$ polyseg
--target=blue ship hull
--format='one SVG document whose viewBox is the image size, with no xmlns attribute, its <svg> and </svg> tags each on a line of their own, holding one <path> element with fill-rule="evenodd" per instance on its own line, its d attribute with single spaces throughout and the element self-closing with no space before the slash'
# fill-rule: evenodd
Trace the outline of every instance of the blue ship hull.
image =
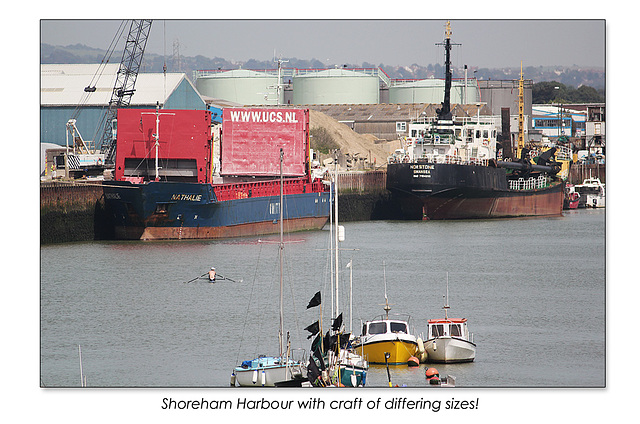
<svg viewBox="0 0 640 424">
<path fill-rule="evenodd" d="M 114 181 L 104 185 L 105 206 L 114 220 L 115 235 L 117 239 L 139 239 L 146 240 L 169 239 L 209 239 L 270 234 L 279 233 L 280 200 L 279 196 L 250 197 L 221 201 L 217 200 L 213 186 L 209 184 L 170 182 L 152 182 L 141 184 Z M 286 231 L 295 231 L 320 229 L 327 223 L 330 210 L 329 192 L 322 192 L 288 194 L 284 196 L 283 220 Z"/>
</svg>

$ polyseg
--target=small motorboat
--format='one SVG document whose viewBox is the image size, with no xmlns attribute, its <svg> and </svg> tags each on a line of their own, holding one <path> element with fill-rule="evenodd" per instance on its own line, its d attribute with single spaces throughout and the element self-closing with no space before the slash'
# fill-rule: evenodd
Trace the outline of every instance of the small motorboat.
<svg viewBox="0 0 640 424">
<path fill-rule="evenodd" d="M 445 311 L 445 315 L 444 319 L 432 319 L 428 320 L 427 337 L 424 343 L 424 347 L 427 354 L 427 362 L 442 363 L 472 362 L 475 358 L 476 350 L 476 345 L 473 341 L 473 335 L 469 333 L 466 318 L 449 318 L 447 312 L 449 308 L 448 301 L 448 275 L 447 277 L 447 291 L 445 303 L 443 307 Z"/>
<path fill-rule="evenodd" d="M 575 186 L 575 190 L 580 194 L 580 200 L 579 207 L 594 208 L 605 208 L 605 184 L 601 182 L 599 178 L 595 177 L 591 177 L 584 180 L 582 184 Z"/>
<path fill-rule="evenodd" d="M 571 184 L 567 184 L 565 187 L 565 195 L 563 203 L 563 209 L 577 209 L 579 204 L 580 197 L 580 193 L 575 190 L 575 186 Z"/>
</svg>

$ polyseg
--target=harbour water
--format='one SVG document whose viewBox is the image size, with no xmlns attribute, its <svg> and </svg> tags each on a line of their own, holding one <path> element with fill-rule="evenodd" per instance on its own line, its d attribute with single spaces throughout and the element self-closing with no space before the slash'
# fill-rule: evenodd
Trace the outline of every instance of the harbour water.
<svg viewBox="0 0 640 424">
<path fill-rule="evenodd" d="M 383 313 L 385 275 L 391 312 L 411 314 L 416 334 L 425 333 L 427 319 L 441 317 L 448 273 L 450 317 L 466 317 L 478 349 L 474 363 L 436 365 L 441 375 L 454 375 L 458 387 L 605 387 L 605 212 L 601 210 L 576 210 L 557 218 L 423 222 L 375 221 L 344 223 L 347 239 L 341 243 L 340 306 L 346 327 L 359 336 L 362 321 Z M 231 371 L 236 364 L 261 354 L 277 354 L 279 264 L 277 236 L 208 241 L 134 242 L 92 242 L 41 246 L 40 378 L 42 387 L 80 387 L 79 347 L 81 345 L 83 373 L 90 387 L 228 387 Z M 292 347 L 310 348 L 305 327 L 319 318 L 320 308 L 305 309 L 310 298 L 319 290 L 323 292 L 324 325 L 327 329 L 332 301 L 327 250 L 329 230 L 288 234 L 285 250 L 285 328 L 290 331 Z M 416 368 L 397 366 L 389 368 L 393 386 L 425 387 L 424 364 Z M 385 366 L 371 366 L 367 381 L 368 388 L 389 386 Z M 226 279 L 213 284 L 201 279 L 185 283 L 207 272 L 212 265 Z M 353 261 L 353 318 L 349 314 L 349 260 Z"/>
</svg>

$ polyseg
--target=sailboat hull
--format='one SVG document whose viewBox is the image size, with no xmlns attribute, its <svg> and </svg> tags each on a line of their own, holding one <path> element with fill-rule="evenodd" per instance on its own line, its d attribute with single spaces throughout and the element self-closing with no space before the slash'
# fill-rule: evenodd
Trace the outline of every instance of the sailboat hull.
<svg viewBox="0 0 640 424">
<path fill-rule="evenodd" d="M 475 359 L 476 345 L 468 340 L 452 337 L 443 336 L 425 341 L 425 349 L 427 353 L 427 362 L 448 363 L 471 362 Z"/>
<path fill-rule="evenodd" d="M 277 383 L 281 383 L 293 380 L 302 380 L 306 379 L 304 368 L 299 362 L 290 361 L 287 363 L 280 363 L 279 358 L 267 357 L 262 357 L 250 362 L 252 363 L 246 366 L 236 367 L 234 371 L 236 384 L 241 387 L 275 387 Z"/>
<path fill-rule="evenodd" d="M 339 369 L 339 374 L 341 385 L 347 387 L 361 387 L 365 386 L 366 382 L 366 377 L 367 369 L 362 367 L 346 365 L 341 365 Z"/>
</svg>

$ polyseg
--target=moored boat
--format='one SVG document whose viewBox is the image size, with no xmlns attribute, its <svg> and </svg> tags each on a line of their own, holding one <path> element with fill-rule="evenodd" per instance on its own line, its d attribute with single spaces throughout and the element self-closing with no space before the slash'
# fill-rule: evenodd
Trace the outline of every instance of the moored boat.
<svg viewBox="0 0 640 424">
<path fill-rule="evenodd" d="M 427 337 L 424 344 L 427 355 L 427 362 L 444 363 L 470 362 L 475 359 L 476 351 L 476 345 L 473 341 L 473 335 L 469 333 L 466 318 L 449 318 L 447 312 L 450 307 L 448 303 L 448 276 L 447 278 L 447 291 L 445 303 L 443 307 L 445 314 L 444 319 L 430 319 L 427 323 Z"/>
<path fill-rule="evenodd" d="M 444 319 L 432 319 L 428 320 L 428 338 L 425 343 L 425 348 L 427 352 L 427 362 L 455 363 L 456 362 L 472 362 L 475 358 L 476 346 L 470 337 L 467 325 L 467 320 L 464 318 L 446 318 Z"/>
<path fill-rule="evenodd" d="M 519 134 L 517 151 L 513 158 L 509 157 L 499 160 L 498 152 L 498 118 L 493 116 L 481 116 L 479 106 L 476 116 L 454 116 L 450 102 L 450 95 L 452 75 L 450 66 L 451 30 L 448 22 L 444 44 L 446 57 L 445 86 L 444 100 L 435 118 L 422 118 L 409 124 L 409 135 L 406 140 L 406 153 L 394 157 L 387 166 L 387 187 L 392 193 L 406 219 L 462 219 L 534 216 L 558 216 L 562 213 L 564 180 L 568 175 L 570 160 L 569 149 L 564 146 L 553 146 L 549 148 L 525 148 L 524 131 L 524 78 L 521 70 L 519 85 Z"/>
<path fill-rule="evenodd" d="M 260 356 L 256 359 L 244 361 L 232 371 L 231 386 L 256 387 L 301 385 L 307 380 L 306 371 L 306 362 L 304 358 L 293 358 L 288 333 L 285 340 L 284 326 L 283 273 L 283 257 L 284 243 L 283 234 L 284 230 L 283 219 L 283 208 L 280 208 L 279 226 L 280 232 L 279 255 L 280 273 L 279 298 L 280 314 L 278 340 L 280 350 L 278 356 Z M 283 186 L 283 177 L 282 173 L 284 157 L 284 152 L 280 148 L 280 204 L 284 203 Z"/>
<path fill-rule="evenodd" d="M 331 266 L 332 288 L 334 292 L 335 309 L 332 304 L 333 323 L 330 330 L 322 340 L 322 311 L 321 292 L 317 292 L 308 307 L 320 306 L 320 320 L 305 329 L 312 333 L 310 337 L 320 333 L 312 343 L 308 371 L 309 381 L 317 386 L 362 387 L 366 385 L 366 377 L 369 366 L 367 362 L 361 355 L 357 354 L 352 346 L 352 328 L 349 333 L 345 333 L 339 299 L 339 243 L 344 240 L 344 227 L 339 225 L 338 216 L 338 210 L 337 164 L 332 180 L 333 204 L 335 208 L 334 214 L 330 216 L 331 222 L 330 233 L 330 247 L 329 251 Z M 352 303 L 352 272 L 351 273 L 350 306 Z M 352 306 L 349 309 L 350 321 L 352 326 Z M 346 266 L 352 271 L 352 262 Z"/>
<path fill-rule="evenodd" d="M 605 185 L 598 177 L 589 177 L 583 181 L 583 183 L 575 186 L 575 190 L 580 194 L 580 201 L 578 207 L 585 208 L 605 208 Z"/>
<path fill-rule="evenodd" d="M 280 208 L 277 154 L 279 148 L 284 148 L 287 163 L 284 169 L 284 219 L 288 231 L 321 229 L 327 223 L 330 208 L 328 189 L 311 167 L 310 154 L 308 109 L 227 108 L 222 111 L 222 124 L 213 124 L 211 111 L 185 110 L 166 110 L 157 108 L 155 112 L 147 110 L 119 109 L 114 180 L 103 183 L 105 206 L 113 222 L 115 238 L 120 239 L 210 239 L 278 233 Z"/>
<path fill-rule="evenodd" d="M 580 193 L 575 190 L 575 186 L 571 184 L 566 184 L 565 189 L 565 196 L 564 198 L 563 209 L 577 209 L 579 205 L 580 197 Z"/>
<path fill-rule="evenodd" d="M 385 314 L 378 316 L 371 320 L 364 323 L 362 329 L 362 334 L 354 339 L 353 345 L 357 353 L 366 359 L 369 363 L 378 364 L 407 364 L 410 358 L 417 355 L 418 347 L 418 342 L 416 336 L 411 333 L 409 326 L 410 316 L 406 314 L 395 314 L 390 317 L 389 312 L 391 308 L 389 305 L 386 290 L 386 278 L 385 280 L 385 303 L 384 308 Z"/>
</svg>

